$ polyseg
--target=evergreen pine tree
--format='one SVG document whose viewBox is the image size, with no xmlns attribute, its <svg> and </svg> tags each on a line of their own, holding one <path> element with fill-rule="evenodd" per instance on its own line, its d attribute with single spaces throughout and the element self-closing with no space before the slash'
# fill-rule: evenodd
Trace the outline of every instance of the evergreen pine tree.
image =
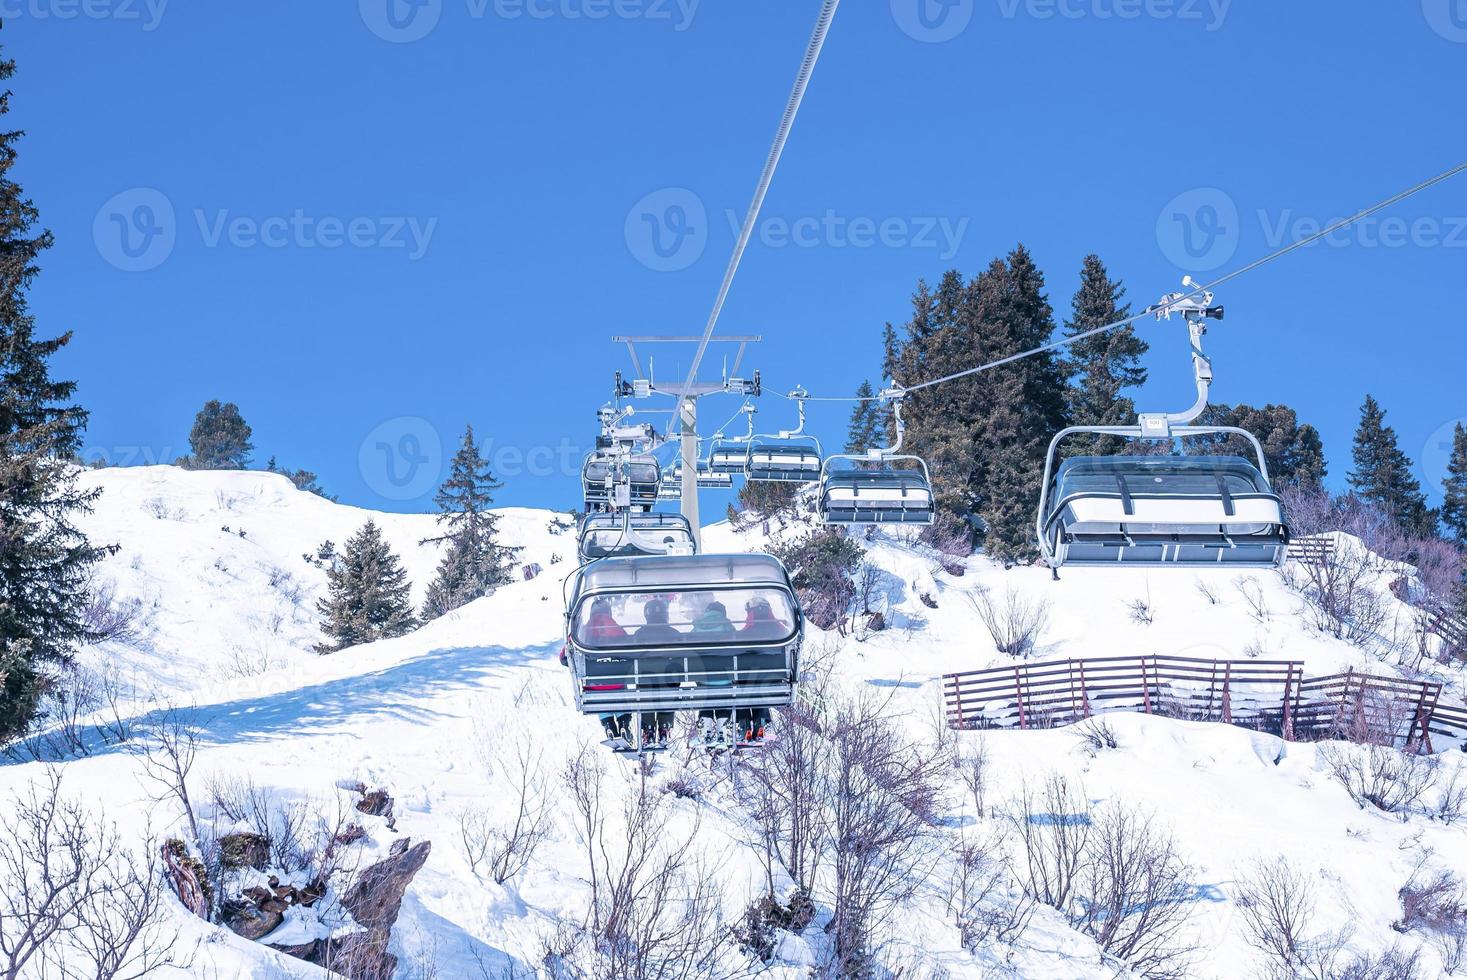
<svg viewBox="0 0 1467 980">
<path fill-rule="evenodd" d="M 893 325 L 888 321 L 884 326 L 882 342 L 883 346 L 883 354 L 880 383 L 884 385 L 887 381 L 900 382 L 902 366 L 902 344 Z M 892 408 L 888 403 L 877 402 L 872 405 L 872 421 L 874 433 L 882 439 L 883 445 L 891 445 L 895 439 L 895 428 Z"/>
<path fill-rule="evenodd" d="M 0 131 L 0 744 L 25 732 L 34 716 L 39 698 L 53 678 L 52 671 L 68 662 L 74 644 L 88 637 L 84 619 L 88 571 L 104 552 L 91 546 L 72 522 L 76 514 L 89 511 L 97 493 L 76 488 L 77 469 L 70 461 L 77 453 L 88 416 L 72 403 L 76 383 L 52 379 L 48 359 L 71 340 L 70 332 L 49 340 L 36 340 L 26 293 L 38 269 L 38 255 L 53 243 L 50 232 L 36 228 L 39 214 L 9 173 L 16 159 L 21 131 Z M 0 59 L 0 85 L 13 76 L 14 62 Z M 10 91 L 0 92 L 0 117 L 9 112 Z"/>
<path fill-rule="evenodd" d="M 326 618 L 321 628 L 331 642 L 316 645 L 317 653 L 328 653 L 364 643 L 403 635 L 418 626 L 412 610 L 407 574 L 374 523 L 370 520 L 346 542 L 344 550 L 328 571 L 328 595 L 318 602 L 318 611 Z"/>
<path fill-rule="evenodd" d="M 187 468 L 205 470 L 246 469 L 249 464 L 253 447 L 251 443 L 252 429 L 244 420 L 236 404 L 209 400 L 197 414 L 189 436 L 191 454 L 182 461 Z"/>
<path fill-rule="evenodd" d="M 497 540 L 498 516 L 492 513 L 493 495 L 502 485 L 493 476 L 474 439 L 472 427 L 468 425 L 459 449 L 452 460 L 449 475 L 433 498 L 440 511 L 438 522 L 445 532 L 422 543 L 446 543 L 447 549 L 439 565 L 436 577 L 428 590 L 423 613 L 424 619 L 433 619 L 487 594 L 497 587 L 511 581 L 514 550 L 500 545 Z"/>
<path fill-rule="evenodd" d="M 1448 474 L 1443 483 L 1444 498 L 1440 513 L 1442 524 L 1457 542 L 1467 545 L 1467 430 L 1459 421 L 1454 430 L 1453 445 L 1448 466 Z"/>
<path fill-rule="evenodd" d="M 1262 443 L 1271 481 L 1276 485 L 1316 487 L 1323 483 L 1327 470 L 1321 437 L 1312 425 L 1299 423 L 1296 411 L 1285 405 L 1268 404 L 1259 409 L 1248 405 L 1214 405 L 1209 407 L 1201 421 L 1207 425 L 1240 427 L 1255 435 Z M 1230 436 L 1213 442 L 1209 449 L 1253 458 L 1254 448 L 1240 437 Z"/>
<path fill-rule="evenodd" d="M 851 412 L 845 449 L 845 453 L 862 453 L 878 444 L 880 403 L 873 400 L 875 393 L 869 381 L 863 380 L 856 392 L 857 401 Z"/>
<path fill-rule="evenodd" d="M 1056 354 L 1046 352 L 976 376 L 986 390 L 977 415 L 975 488 L 984 530 L 984 550 L 991 557 L 1007 563 L 1031 560 L 1037 553 L 1032 531 L 1045 458 L 1053 435 L 1068 424 L 1064 370 Z M 1048 344 L 1055 331 L 1052 309 L 1044 295 L 1044 277 L 1021 244 L 1002 262 L 996 262 L 977 282 L 971 293 L 971 318 L 976 332 L 991 338 L 991 346 L 980 354 L 979 363 Z"/>
<path fill-rule="evenodd" d="M 1073 425 L 1131 425 L 1137 413 L 1132 399 L 1121 394 L 1122 389 L 1143 385 L 1148 374 L 1139 361 L 1149 348 L 1130 325 L 1073 342 L 1062 364 L 1067 378 L 1067 409 Z M 1102 259 L 1092 253 L 1084 259 L 1080 285 L 1073 298 L 1071 317 L 1066 321 L 1064 333 L 1069 338 L 1130 316 L 1130 304 L 1123 303 L 1125 288 L 1119 281 L 1111 280 Z M 1122 441 L 1111 436 L 1075 437 L 1065 442 L 1065 454 L 1111 454 L 1118 451 Z"/>
<path fill-rule="evenodd" d="M 1354 466 L 1348 476 L 1349 486 L 1358 497 L 1376 507 L 1404 532 L 1432 536 L 1436 531 L 1436 513 L 1429 510 L 1418 481 L 1411 475 L 1411 460 L 1399 449 L 1394 429 L 1384 423 L 1385 412 L 1371 395 L 1367 395 L 1354 439 L 1353 452 Z"/>
</svg>

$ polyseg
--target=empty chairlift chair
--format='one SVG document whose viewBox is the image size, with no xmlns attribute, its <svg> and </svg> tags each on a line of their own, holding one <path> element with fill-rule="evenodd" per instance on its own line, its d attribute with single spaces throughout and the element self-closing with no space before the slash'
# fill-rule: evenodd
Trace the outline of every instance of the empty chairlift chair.
<svg viewBox="0 0 1467 980">
<path fill-rule="evenodd" d="M 744 476 L 751 481 L 813 483 L 820 479 L 823 457 L 819 441 L 812 435 L 804 435 L 806 392 L 801 388 L 791 392 L 789 397 L 797 402 L 799 413 L 799 424 L 794 430 L 784 431 L 774 435 L 754 435 L 749 442 Z"/>
<path fill-rule="evenodd" d="M 1280 567 L 1287 555 L 1289 534 L 1281 501 L 1270 484 L 1263 446 L 1254 435 L 1238 427 L 1191 425 L 1205 411 L 1214 370 L 1200 347 L 1208 319 L 1223 319 L 1223 308 L 1212 306 L 1212 294 L 1194 290 L 1191 294 L 1172 293 L 1151 309 L 1159 319 L 1169 319 L 1172 312 L 1180 312 L 1189 323 L 1197 398 L 1193 406 L 1182 413 L 1140 415 L 1135 426 L 1072 427 L 1061 432 L 1050 442 L 1035 529 L 1042 554 L 1055 573 L 1064 565 L 1143 565 L 1197 567 Z M 1239 455 L 1145 455 L 1079 456 L 1057 463 L 1063 439 L 1081 433 L 1155 444 L 1201 438 L 1223 445 L 1247 444 L 1252 460 Z"/>
<path fill-rule="evenodd" d="M 619 512 L 592 514 L 583 519 L 578 536 L 578 556 L 581 564 L 599 559 L 645 555 L 692 555 L 696 550 L 695 540 L 688 519 L 680 514 Z"/>
<path fill-rule="evenodd" d="M 708 466 L 711 473 L 732 476 L 746 474 L 749 446 L 753 438 L 754 419 L 755 409 L 751 405 L 746 405 L 739 411 L 747 417 L 748 433 L 743 437 L 725 437 L 722 432 L 716 433 L 710 444 L 708 459 Z"/>
<path fill-rule="evenodd" d="M 776 558 L 760 554 L 609 558 L 584 568 L 574 581 L 567 608 L 567 664 L 572 669 L 576 707 L 583 713 L 606 717 L 664 715 L 671 712 L 694 710 L 726 717 L 792 703 L 804 622 L 788 573 Z M 633 733 L 644 731 L 641 722 L 630 726 Z"/>
<path fill-rule="evenodd" d="M 713 471 L 708 461 L 700 460 L 697 465 L 696 483 L 699 488 L 706 489 L 724 489 L 731 488 L 733 483 L 733 477 L 730 473 Z"/>
<path fill-rule="evenodd" d="M 930 476 L 925 462 L 918 456 L 898 454 L 904 435 L 904 427 L 901 420 L 899 389 L 890 389 L 882 396 L 893 401 L 893 413 L 897 434 L 896 442 L 889 448 L 872 450 L 864 454 L 847 454 L 828 457 L 822 466 L 819 491 L 819 509 L 824 522 L 835 525 L 931 525 L 936 517 Z"/>
</svg>

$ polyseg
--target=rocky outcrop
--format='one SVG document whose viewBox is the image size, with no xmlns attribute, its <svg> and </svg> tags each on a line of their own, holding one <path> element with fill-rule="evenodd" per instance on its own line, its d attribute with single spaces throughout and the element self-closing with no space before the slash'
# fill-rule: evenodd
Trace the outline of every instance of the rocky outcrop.
<svg viewBox="0 0 1467 980">
<path fill-rule="evenodd" d="M 161 851 L 166 875 L 181 903 L 193 914 L 205 920 L 210 918 L 213 895 L 206 868 L 200 861 L 191 855 L 182 840 L 170 839 L 163 844 Z"/>
<path fill-rule="evenodd" d="M 251 868 L 261 871 L 269 864 L 271 847 L 269 838 L 253 832 L 241 832 L 229 834 L 219 838 L 220 860 L 225 869 Z"/>
</svg>

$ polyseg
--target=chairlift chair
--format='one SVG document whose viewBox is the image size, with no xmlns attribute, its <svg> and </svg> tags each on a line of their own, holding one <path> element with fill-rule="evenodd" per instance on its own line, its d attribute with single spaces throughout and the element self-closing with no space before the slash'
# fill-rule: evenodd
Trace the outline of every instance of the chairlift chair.
<svg viewBox="0 0 1467 980">
<path fill-rule="evenodd" d="M 663 555 L 692 554 L 696 552 L 696 542 L 688 519 L 681 514 L 660 512 L 638 513 L 626 512 L 589 514 L 584 518 L 578 531 L 577 554 L 581 564 L 601 559 L 642 555 Z"/>
<path fill-rule="evenodd" d="M 696 485 L 703 489 L 727 489 L 732 487 L 733 477 L 730 473 L 722 472 L 716 472 L 711 469 L 708 461 L 699 460 L 697 466 Z"/>
<path fill-rule="evenodd" d="M 583 498 L 587 512 L 629 508 L 649 511 L 655 506 L 661 484 L 661 469 L 655 457 L 646 454 L 628 455 L 624 453 L 597 451 L 587 456 L 582 468 Z"/>
<path fill-rule="evenodd" d="M 1279 567 L 1287 556 L 1289 533 L 1281 502 L 1270 483 L 1264 450 L 1256 436 L 1238 427 L 1190 425 L 1206 409 L 1213 371 L 1200 346 L 1208 319 L 1222 319 L 1224 309 L 1212 306 L 1212 294 L 1193 295 L 1169 294 L 1153 310 L 1159 320 L 1179 311 L 1188 320 L 1197 390 L 1196 404 L 1182 413 L 1140 415 L 1135 426 L 1076 426 L 1061 431 L 1050 441 L 1035 529 L 1042 554 L 1056 574 L 1063 565 L 1124 565 L 1190 567 Z M 1077 433 L 1114 436 L 1135 442 L 1179 440 L 1201 437 L 1239 437 L 1251 446 L 1254 459 L 1222 455 L 1145 455 L 1077 456 L 1058 463 L 1060 444 Z"/>
<path fill-rule="evenodd" d="M 613 557 L 584 567 L 575 578 L 567 603 L 566 662 L 572 671 L 576 709 L 608 719 L 631 715 L 630 748 L 644 749 L 644 719 L 692 709 L 725 720 L 792 703 L 803 636 L 803 615 L 789 575 L 778 559 L 763 553 L 670 557 Z"/>
<path fill-rule="evenodd" d="M 899 453 L 904 437 L 904 427 L 901 417 L 902 390 L 893 386 L 882 393 L 882 399 L 892 401 L 896 435 L 895 444 L 886 448 L 869 450 L 865 453 L 832 455 L 824 460 L 819 474 L 819 511 L 825 523 L 835 525 L 931 525 L 935 519 L 935 508 L 930 476 L 926 463 L 918 456 Z"/>
<path fill-rule="evenodd" d="M 813 483 L 820 479 L 823 457 L 820 444 L 816 437 L 803 432 L 805 424 L 805 399 L 809 396 L 802 387 L 792 392 L 789 397 L 797 402 L 799 413 L 799 424 L 795 429 L 768 435 L 753 435 L 748 445 L 744 475 L 751 481 Z"/>
<path fill-rule="evenodd" d="M 739 411 L 746 416 L 749 431 L 743 436 L 727 437 L 721 432 L 715 433 L 710 445 L 708 459 L 709 468 L 712 473 L 732 475 L 744 475 L 747 469 L 749 445 L 754 437 L 754 416 L 757 410 L 751 405 L 745 405 Z"/>
</svg>

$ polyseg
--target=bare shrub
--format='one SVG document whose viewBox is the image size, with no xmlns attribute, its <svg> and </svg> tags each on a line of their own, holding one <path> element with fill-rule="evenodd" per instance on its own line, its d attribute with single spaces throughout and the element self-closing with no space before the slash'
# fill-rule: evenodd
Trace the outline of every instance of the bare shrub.
<svg viewBox="0 0 1467 980">
<path fill-rule="evenodd" d="M 1348 937 L 1345 931 L 1316 933 L 1312 924 L 1316 909 L 1316 896 L 1312 880 L 1281 856 L 1276 860 L 1256 862 L 1240 873 L 1236 881 L 1236 900 L 1248 942 L 1265 957 L 1266 976 L 1280 980 L 1292 980 L 1297 977 L 1313 980 L 1334 980 Z"/>
<path fill-rule="evenodd" d="M 583 927 L 565 936 L 555 955 L 571 975 L 596 980 L 654 980 L 666 977 L 722 977 L 731 938 L 722 914 L 717 872 L 698 859 L 697 825 L 671 838 L 667 833 L 670 796 L 654 791 L 645 778 L 629 791 L 616 821 L 610 818 L 602 762 L 594 752 L 583 750 L 569 762 L 563 776 L 576 814 L 577 830 L 584 848 L 592 895 L 588 921 Z"/>
<path fill-rule="evenodd" d="M 1220 596 L 1215 586 L 1210 580 L 1203 578 L 1196 578 L 1194 584 L 1196 591 L 1211 605 L 1215 606 L 1219 604 L 1220 600 Z"/>
<path fill-rule="evenodd" d="M 959 933 L 961 945 L 971 953 L 996 945 L 1011 946 L 1020 942 L 1037 906 L 1032 896 L 1012 886 L 1012 875 L 1006 852 L 1006 837 L 1000 832 L 981 837 L 963 836 L 956 844 L 953 855 L 953 871 L 944 897 L 947 911 Z"/>
<path fill-rule="evenodd" d="M 314 856 L 309 834 L 313 816 L 308 807 L 281 799 L 273 790 L 257 786 L 251 777 L 225 776 L 212 777 L 207 787 L 212 802 L 217 812 L 235 824 L 247 826 L 249 831 L 269 842 L 272 864 L 289 873 L 308 869 Z"/>
<path fill-rule="evenodd" d="M 1149 626 L 1154 623 L 1155 611 L 1148 583 L 1144 596 L 1129 600 L 1126 604 L 1130 620 L 1139 625 Z"/>
<path fill-rule="evenodd" d="M 758 843 L 766 877 L 766 894 L 775 895 L 775 866 L 783 867 L 800 891 L 812 892 L 822 863 L 827 827 L 826 801 L 822 798 L 820 766 L 826 752 L 819 716 L 806 704 L 798 703 L 779 710 L 779 738 L 768 743 L 751 761 L 747 771 L 750 778 L 742 787 L 744 804 L 753 816 L 758 833 Z"/>
<path fill-rule="evenodd" d="M 1467 890 L 1452 871 L 1444 869 L 1429 872 L 1422 861 L 1413 871 L 1411 878 L 1397 891 L 1402 908 L 1402 918 L 1392 925 L 1398 932 L 1420 931 L 1432 934 L 1467 935 Z"/>
<path fill-rule="evenodd" d="M 472 870 L 477 874 L 486 872 L 496 884 L 503 884 L 523 872 L 549 831 L 550 823 L 548 819 L 552 799 L 541 773 L 544 753 L 531 746 L 527 739 L 517 743 L 514 759 L 505 774 L 512 806 L 512 816 L 506 821 L 496 823 L 488 810 L 478 807 L 466 809 L 459 818 L 461 839 Z"/>
<path fill-rule="evenodd" d="M 908 738 L 888 712 L 889 700 L 864 695 L 837 703 L 826 726 L 828 749 L 819 792 L 827 807 L 833 883 L 830 899 L 834 917 L 827 929 L 832 938 L 835 964 L 843 977 L 865 969 L 880 946 L 875 934 L 877 923 L 915 892 L 937 855 L 935 825 L 941 808 L 944 760 L 925 746 Z"/>
<path fill-rule="evenodd" d="M 1395 945 L 1379 954 L 1360 953 L 1347 960 L 1330 976 L 1329 980 L 1420 980 L 1419 951 L 1405 952 Z"/>
<path fill-rule="evenodd" d="M 1071 921 L 1092 937 L 1108 953 L 1126 962 L 1134 971 L 1147 978 L 1185 977 L 1193 949 L 1181 936 L 1189 915 L 1187 880 L 1190 870 L 1178 853 L 1173 836 L 1156 825 L 1154 818 L 1129 807 L 1112 805 L 1101 812 L 1091 836 L 1083 879 L 1084 901 L 1071 911 Z"/>
<path fill-rule="evenodd" d="M 138 753 L 143 779 L 154 787 L 154 802 L 171 798 L 178 803 L 187 821 L 194 843 L 200 840 L 197 818 L 189 789 L 189 778 L 197 755 L 198 735 L 191 712 L 185 712 L 174 706 L 167 706 L 139 725 L 143 736 Z"/>
<path fill-rule="evenodd" d="M 1064 912 L 1070 909 L 1085 864 L 1092 826 L 1088 802 L 1081 788 L 1073 784 L 1062 774 L 1052 772 L 1038 789 L 1026 782 L 1011 817 L 1023 848 L 1027 875 L 1023 883 L 1027 893 L 1040 903 Z"/>
<path fill-rule="evenodd" d="M 1460 819 L 1467 811 L 1467 779 L 1463 779 L 1463 767 L 1458 765 L 1451 768 L 1450 772 L 1441 784 L 1436 803 L 1430 808 L 1430 815 L 1445 824 L 1450 825 Z"/>
<path fill-rule="evenodd" d="M 1305 599 L 1306 620 L 1311 627 L 1324 634 L 1355 643 L 1373 640 L 1389 619 L 1389 609 L 1379 593 L 1378 582 L 1382 568 L 1382 560 L 1367 547 L 1347 539 L 1338 541 L 1335 549 L 1323 551 L 1319 558 L 1306 564 L 1292 563 L 1285 568 L 1285 581 Z"/>
<path fill-rule="evenodd" d="M 83 611 L 83 624 L 87 634 L 94 642 L 107 641 L 130 644 L 140 640 L 144 634 L 144 608 L 141 599 L 134 597 L 122 600 L 117 596 L 115 583 L 109 580 L 93 583 L 90 589 L 87 604 Z"/>
<path fill-rule="evenodd" d="M 139 853 L 124 847 L 104 816 L 90 814 L 61 795 L 62 775 L 49 769 L 45 777 L 11 800 L 4 834 L 0 834 L 0 872 L 9 884 L 0 891 L 0 978 L 12 980 L 31 975 L 118 980 L 144 977 L 168 966 L 187 966 L 185 959 L 172 951 L 178 939 L 165 922 L 164 891 L 152 844 L 146 842 Z"/>
<path fill-rule="evenodd" d="M 1319 749 L 1320 756 L 1329 772 L 1345 789 L 1355 803 L 1362 809 L 1368 804 L 1388 813 L 1398 813 L 1416 805 L 1434 785 L 1437 777 L 1438 763 L 1434 757 L 1400 753 L 1391 746 L 1371 743 L 1363 746 L 1325 745 Z"/>
<path fill-rule="evenodd" d="M 1118 737 L 1112 725 L 1104 718 L 1092 718 L 1076 726 L 1072 733 L 1080 740 L 1082 747 L 1092 756 L 1106 750 L 1113 750 L 1119 747 Z"/>
<path fill-rule="evenodd" d="M 1033 600 L 1016 590 L 1008 589 L 1002 598 L 995 597 L 990 589 L 982 587 L 969 594 L 969 601 L 992 636 L 996 651 L 1010 656 L 1027 657 L 1032 654 L 1048 627 L 1050 604 L 1047 599 Z"/>
<path fill-rule="evenodd" d="M 959 743 L 954 760 L 960 779 L 975 807 L 976 814 L 980 819 L 986 816 L 986 801 L 991 769 L 990 753 L 986 739 L 980 736 Z"/>
<path fill-rule="evenodd" d="M 1235 580 L 1235 587 L 1244 601 L 1246 607 L 1251 618 L 1261 624 L 1268 621 L 1271 617 L 1271 612 L 1262 589 L 1255 578 L 1248 577 Z"/>
</svg>

